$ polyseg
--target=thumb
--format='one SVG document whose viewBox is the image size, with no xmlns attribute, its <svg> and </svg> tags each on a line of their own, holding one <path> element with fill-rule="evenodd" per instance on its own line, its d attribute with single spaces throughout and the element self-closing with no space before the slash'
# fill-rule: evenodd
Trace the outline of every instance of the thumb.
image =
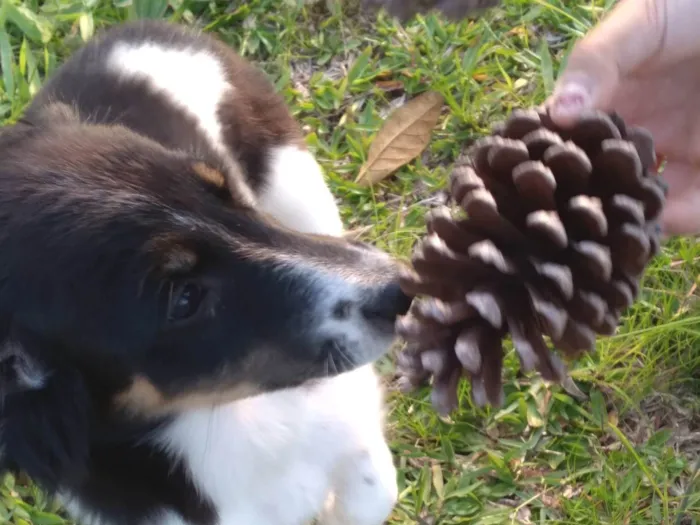
<svg viewBox="0 0 700 525">
<path fill-rule="evenodd" d="M 563 75 L 559 78 L 554 91 L 548 102 L 553 120 L 561 126 L 572 125 L 582 112 L 591 109 L 610 110 L 618 85 L 625 76 L 636 70 L 643 64 L 647 67 L 660 53 L 665 42 L 668 23 L 668 3 L 686 4 L 688 0 L 621 0 L 596 27 L 574 46 Z M 698 10 L 692 7 L 686 10 Z M 688 1 L 700 4 L 695 0 Z"/>
</svg>

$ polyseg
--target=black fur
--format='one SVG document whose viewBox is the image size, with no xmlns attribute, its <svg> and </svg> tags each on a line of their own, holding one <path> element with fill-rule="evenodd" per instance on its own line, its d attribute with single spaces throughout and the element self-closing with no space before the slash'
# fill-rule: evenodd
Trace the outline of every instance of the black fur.
<svg viewBox="0 0 700 525">
<path fill-rule="evenodd" d="M 390 331 L 394 316 L 407 310 L 408 299 L 397 293 L 395 266 L 366 262 L 367 249 L 338 239 L 304 235 L 286 230 L 222 187 L 200 176 L 194 166 L 199 162 L 220 171 L 226 168 L 185 115 L 137 82 L 116 82 L 104 68 L 104 57 L 117 40 L 151 40 L 172 46 L 204 47 L 225 59 L 237 96 L 220 107 L 228 143 L 253 191 L 265 184 L 266 147 L 300 141 L 300 133 L 284 106 L 260 74 L 214 40 L 159 22 L 123 25 L 83 48 L 50 79 L 19 123 L 0 132 L 0 469 L 24 470 L 47 490 L 78 494 L 81 505 L 113 525 L 139 525 L 167 510 L 179 513 L 189 524 L 215 524 L 217 510 L 193 488 L 182 465 L 148 443 L 148 437 L 178 411 L 176 401 L 208 392 L 214 396 L 247 385 L 268 392 L 325 376 L 328 354 L 343 348 L 345 341 L 323 339 L 314 329 L 315 283 L 306 273 L 285 271 L 284 260 L 304 260 L 309 267 L 325 267 L 327 274 L 350 275 L 367 283 L 367 316 L 376 318 L 379 327 Z M 185 288 L 204 292 L 200 307 L 187 319 L 172 321 Z M 144 394 L 129 389 L 141 378 L 151 389 Z M 124 401 L 145 404 L 141 413 L 119 403 Z"/>
</svg>

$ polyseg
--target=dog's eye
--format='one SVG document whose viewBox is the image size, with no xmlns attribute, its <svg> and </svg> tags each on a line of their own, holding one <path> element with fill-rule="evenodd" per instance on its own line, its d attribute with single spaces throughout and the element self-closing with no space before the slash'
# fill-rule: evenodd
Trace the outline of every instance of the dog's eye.
<svg viewBox="0 0 700 525">
<path fill-rule="evenodd" d="M 201 287 L 195 284 L 189 283 L 175 289 L 171 296 L 168 313 L 168 320 L 172 322 L 181 321 L 193 316 L 198 311 L 205 294 Z"/>
</svg>

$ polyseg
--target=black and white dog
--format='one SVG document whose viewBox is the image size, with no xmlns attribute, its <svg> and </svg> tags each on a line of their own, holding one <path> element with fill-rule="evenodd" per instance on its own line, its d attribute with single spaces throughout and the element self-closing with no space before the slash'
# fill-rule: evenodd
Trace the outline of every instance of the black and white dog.
<svg viewBox="0 0 700 525">
<path fill-rule="evenodd" d="M 60 498 L 81 525 L 300 525 L 315 519 L 323 525 L 380 525 L 389 515 L 397 497 L 396 473 L 383 432 L 382 394 L 371 364 L 391 346 L 395 317 L 406 312 L 410 302 L 397 285 L 398 264 L 382 252 L 344 239 L 339 212 L 314 158 L 306 149 L 298 126 L 265 76 L 213 37 L 166 23 L 144 22 L 117 26 L 91 41 L 52 76 L 17 124 L 0 131 L 0 470 L 23 471 Z"/>
</svg>

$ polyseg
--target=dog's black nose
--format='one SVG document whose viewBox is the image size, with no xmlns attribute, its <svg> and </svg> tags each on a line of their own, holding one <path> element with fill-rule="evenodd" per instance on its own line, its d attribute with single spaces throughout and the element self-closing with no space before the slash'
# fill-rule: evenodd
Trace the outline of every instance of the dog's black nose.
<svg viewBox="0 0 700 525">
<path fill-rule="evenodd" d="M 375 318 L 393 322 L 397 316 L 406 314 L 412 302 L 412 298 L 406 295 L 401 289 L 398 283 L 392 283 L 385 286 L 370 299 L 362 309 L 363 314 L 370 319 Z"/>
</svg>

